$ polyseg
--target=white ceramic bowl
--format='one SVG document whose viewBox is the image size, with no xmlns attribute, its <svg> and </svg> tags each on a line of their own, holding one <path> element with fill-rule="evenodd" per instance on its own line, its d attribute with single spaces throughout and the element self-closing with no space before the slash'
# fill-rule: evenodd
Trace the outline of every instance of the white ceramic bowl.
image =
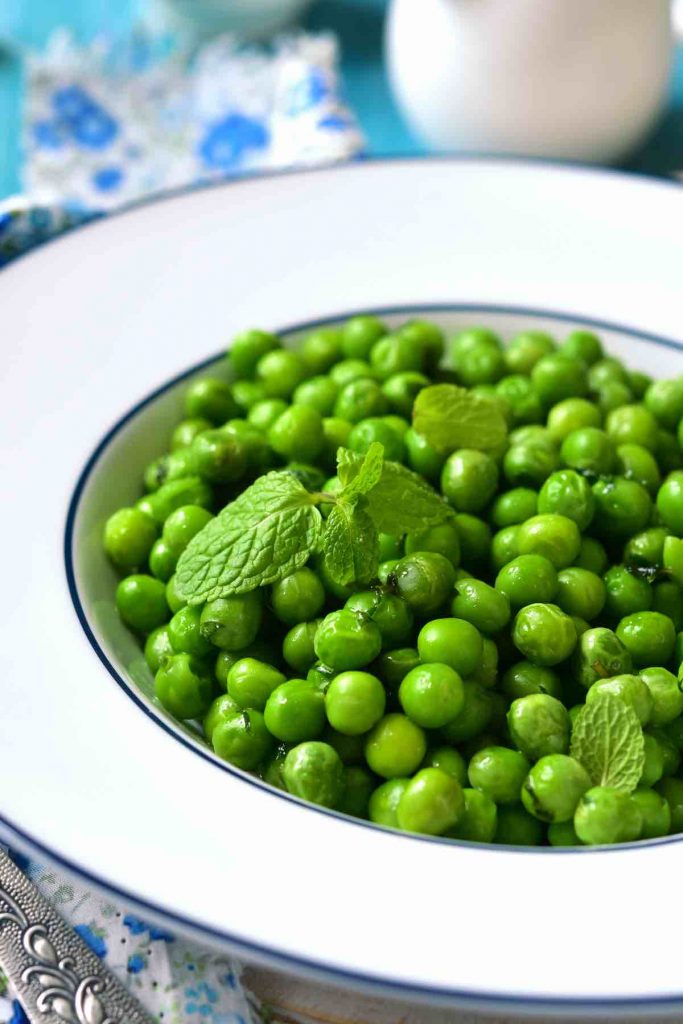
<svg viewBox="0 0 683 1024">
<path fill-rule="evenodd" d="M 311 4 L 313 0 L 155 0 L 159 15 L 168 19 L 171 27 L 198 41 L 204 40 L 226 32 L 235 33 L 240 39 L 249 40 L 263 39 L 283 29 L 300 17 Z"/>
<path fill-rule="evenodd" d="M 678 882 L 683 845 L 678 838 L 606 850 L 536 851 L 480 847 L 396 834 L 302 804 L 217 761 L 192 735 L 169 721 L 144 692 L 149 682 L 139 654 L 110 608 L 113 576 L 99 549 L 102 520 L 137 491 L 133 473 L 160 449 L 179 399 L 180 375 L 223 349 L 231 335 L 247 324 L 277 329 L 379 306 L 389 318 L 428 312 L 449 328 L 481 320 L 508 334 L 532 323 L 558 332 L 597 322 L 608 348 L 654 374 L 680 373 L 683 324 L 679 280 L 683 254 L 683 194 L 676 187 L 617 174 L 503 161 L 414 161 L 360 166 L 251 181 L 173 197 L 83 228 L 12 265 L 0 275 L 0 305 L 6 356 L 0 391 L 5 418 L 3 642 L 0 649 L 3 696 L 1 835 L 105 888 L 173 928 L 288 971 L 432 1004 L 525 1012 L 588 1010 L 655 1017 L 657 1010 L 683 1007 L 677 944 L 670 931 L 683 907 Z"/>
</svg>

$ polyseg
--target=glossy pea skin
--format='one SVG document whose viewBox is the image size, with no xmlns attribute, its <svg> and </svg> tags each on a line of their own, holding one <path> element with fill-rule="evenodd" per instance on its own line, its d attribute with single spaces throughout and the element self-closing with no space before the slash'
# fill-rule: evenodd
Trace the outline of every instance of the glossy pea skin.
<svg viewBox="0 0 683 1024">
<path fill-rule="evenodd" d="M 606 596 L 606 589 L 603 580 L 597 575 L 587 570 L 575 567 L 571 567 L 559 571 L 558 576 L 558 588 L 555 601 L 568 615 L 578 616 L 589 622 L 598 617 L 604 607 Z"/>
<path fill-rule="evenodd" d="M 683 471 L 678 470 L 669 474 L 658 490 L 656 501 L 657 509 L 662 521 L 672 535 L 683 538 Z"/>
<path fill-rule="evenodd" d="M 639 676 L 631 674 L 623 674 L 610 678 L 597 680 L 590 688 L 586 696 L 586 704 L 589 704 L 604 694 L 612 695 L 618 698 L 631 707 L 643 727 L 649 723 L 653 709 L 653 699 L 648 688 Z"/>
<path fill-rule="evenodd" d="M 495 580 L 495 587 L 507 600 L 511 608 L 518 609 L 528 604 L 552 602 L 558 591 L 558 573 L 551 561 L 539 554 L 528 554 L 518 556 L 502 567 Z"/>
<path fill-rule="evenodd" d="M 389 412 L 389 402 L 383 393 L 377 381 L 367 377 L 360 377 L 342 386 L 334 407 L 334 417 L 347 420 L 354 425 L 369 417 L 383 416 Z"/>
<path fill-rule="evenodd" d="M 490 746 L 481 750 L 473 756 L 468 767 L 468 778 L 472 787 L 483 792 L 497 804 L 510 804 L 519 801 L 522 784 L 528 773 L 530 766 L 525 756 L 518 751 L 499 746 Z"/>
<path fill-rule="evenodd" d="M 307 372 L 305 364 L 302 358 L 299 354 L 289 350 L 282 349 L 269 352 L 261 356 L 256 365 L 256 378 L 262 385 L 267 397 L 289 399 L 297 387 L 305 377 Z"/>
<path fill-rule="evenodd" d="M 410 637 L 414 620 L 412 611 L 405 601 L 393 594 L 374 591 L 364 591 L 353 595 L 347 601 L 345 607 L 351 611 L 366 617 L 374 623 L 380 631 L 383 649 L 395 647 Z"/>
<path fill-rule="evenodd" d="M 672 536 L 668 536 L 664 538 L 662 545 L 662 555 L 661 562 L 668 571 L 672 579 L 679 587 L 683 586 L 683 540 Z M 683 628 L 679 625 L 678 629 Z"/>
<path fill-rule="evenodd" d="M 343 355 L 342 344 L 342 331 L 335 327 L 321 327 L 309 334 L 302 343 L 300 351 L 302 358 L 310 373 L 314 375 L 327 373 Z"/>
<path fill-rule="evenodd" d="M 592 332 L 584 330 L 575 330 L 569 334 L 560 347 L 560 351 L 569 358 L 578 360 L 591 367 L 603 357 L 603 351 L 600 339 Z"/>
<path fill-rule="evenodd" d="M 653 381 L 646 390 L 644 397 L 644 406 L 654 417 L 661 426 L 670 430 L 674 430 L 683 418 L 683 377 L 672 380 L 661 380 Z"/>
<path fill-rule="evenodd" d="M 644 736 L 644 763 L 639 782 L 641 786 L 651 787 L 660 781 L 664 773 L 664 753 L 657 739 L 647 732 Z"/>
<path fill-rule="evenodd" d="M 404 443 L 406 450 L 407 463 L 412 470 L 419 473 L 432 483 L 438 481 L 445 461 L 445 455 L 433 448 L 426 439 L 411 427 L 404 436 Z"/>
<path fill-rule="evenodd" d="M 573 431 L 585 427 L 600 427 L 602 418 L 599 408 L 594 404 L 586 399 L 580 398 L 568 398 L 553 406 L 547 416 L 547 428 L 554 441 L 559 444 Z"/>
<path fill-rule="evenodd" d="M 214 730 L 217 724 L 224 719 L 232 715 L 241 711 L 240 707 L 236 703 L 226 692 L 213 699 L 203 719 L 203 730 L 206 738 L 211 744 Z"/>
<path fill-rule="evenodd" d="M 210 486 L 197 476 L 188 476 L 165 483 L 155 492 L 139 500 L 136 507 L 144 512 L 161 526 L 172 512 L 185 505 L 198 505 L 205 508 L 210 508 L 213 500 L 213 493 Z"/>
<path fill-rule="evenodd" d="M 149 568 L 152 575 L 166 584 L 175 572 L 177 562 L 177 558 L 169 548 L 165 541 L 161 537 L 154 542 L 148 560 Z"/>
<path fill-rule="evenodd" d="M 481 735 L 489 725 L 494 714 L 495 708 L 494 695 L 479 683 L 471 679 L 463 679 L 464 703 L 461 710 L 455 719 L 440 730 L 447 743 L 459 744 L 475 738 Z"/>
<path fill-rule="evenodd" d="M 511 445 L 505 454 L 503 461 L 503 473 L 509 484 L 517 486 L 540 487 L 551 474 L 558 469 L 560 463 L 559 454 L 556 448 L 542 443 L 529 442 L 522 444 Z"/>
<path fill-rule="evenodd" d="M 111 561 L 122 570 L 132 570 L 144 565 L 157 537 L 157 525 L 153 518 L 137 508 L 122 508 L 110 516 L 105 524 L 103 542 L 105 551 Z"/>
<path fill-rule="evenodd" d="M 494 569 L 498 571 L 515 559 L 519 554 L 519 546 L 518 542 L 521 525 L 513 525 L 500 530 L 493 536 L 491 544 L 490 560 Z"/>
<path fill-rule="evenodd" d="M 403 416 L 410 417 L 415 399 L 420 390 L 429 385 L 429 380 L 423 373 L 416 371 L 403 371 L 392 375 L 386 379 L 382 385 L 382 392 L 388 401 L 392 409 Z"/>
<path fill-rule="evenodd" d="M 527 811 L 535 817 L 548 823 L 561 823 L 571 820 L 582 797 L 591 787 L 591 780 L 587 772 L 580 763 L 573 758 L 560 752 L 541 757 L 530 770 L 522 788 L 522 802 Z"/>
<path fill-rule="evenodd" d="M 179 592 L 178 587 L 178 582 L 175 574 L 170 578 L 166 584 L 166 597 L 168 605 L 173 614 L 187 603 L 184 598 Z"/>
<path fill-rule="evenodd" d="M 421 345 L 407 335 L 397 333 L 386 335 L 375 342 L 370 353 L 370 363 L 377 376 L 382 380 L 386 380 L 395 374 L 408 371 L 422 371 L 424 364 L 424 353 Z"/>
<path fill-rule="evenodd" d="M 429 767 L 419 770 L 405 787 L 398 803 L 396 812 L 398 825 L 402 830 L 432 835 L 440 835 L 457 824 L 464 814 L 465 802 L 462 788 L 457 780 L 438 768 Z"/>
<path fill-rule="evenodd" d="M 479 683 L 486 688 L 494 688 L 498 680 L 498 671 L 499 655 L 497 645 L 495 641 L 487 637 L 482 637 L 482 654 L 479 662 L 474 671 L 470 676 L 470 679 Z"/>
<path fill-rule="evenodd" d="M 153 630 L 148 636 L 145 642 L 144 653 L 146 662 L 152 673 L 155 674 L 167 658 L 171 656 L 174 652 L 169 636 L 167 625 L 162 625 Z"/>
<path fill-rule="evenodd" d="M 410 779 L 406 778 L 393 778 L 379 785 L 371 794 L 368 807 L 368 816 L 373 823 L 387 827 L 398 828 L 397 809 L 401 798 Z"/>
<path fill-rule="evenodd" d="M 250 329 L 239 334 L 234 338 L 228 350 L 227 358 L 237 378 L 249 379 L 254 375 L 258 361 L 265 354 L 280 347 L 280 342 L 277 336 L 271 333 L 260 330 Z"/>
<path fill-rule="evenodd" d="M 470 788 L 463 788 L 464 808 L 459 821 L 448 829 L 445 834 L 454 839 L 483 843 L 492 843 L 496 830 L 498 811 L 496 804 L 488 795 L 478 790 Z"/>
<path fill-rule="evenodd" d="M 347 441 L 348 447 L 353 451 L 359 454 L 365 454 L 373 443 L 382 443 L 385 457 L 388 461 L 403 462 L 405 457 L 405 450 L 402 438 L 383 417 L 369 417 L 357 423 L 353 426 Z"/>
<path fill-rule="evenodd" d="M 577 834 L 582 842 L 588 845 L 599 845 L 633 841 L 639 837 L 642 829 L 642 816 L 637 804 L 628 793 L 609 787 L 598 786 L 590 789 L 581 797 L 574 816 L 574 826 Z"/>
<path fill-rule="evenodd" d="M 451 606 L 453 616 L 471 623 L 481 632 L 491 636 L 500 632 L 510 620 L 510 604 L 505 594 L 480 580 L 465 577 L 456 584 L 454 597 Z"/>
<path fill-rule="evenodd" d="M 255 403 L 250 409 L 247 415 L 247 422 L 252 426 L 266 434 L 270 428 L 288 408 L 287 402 L 283 399 L 270 398 L 272 399 L 263 399 Z"/>
<path fill-rule="evenodd" d="M 206 603 L 201 611 L 200 628 L 201 635 L 214 646 L 230 651 L 238 651 L 251 644 L 256 638 L 262 622 L 262 606 L 260 594 L 257 590 L 248 593 L 215 599 Z"/>
<path fill-rule="evenodd" d="M 394 575 L 398 594 L 417 615 L 427 616 L 441 607 L 451 593 L 455 580 L 455 571 L 451 562 L 446 558 L 436 552 L 417 552 L 403 557 L 396 568 Z"/>
<path fill-rule="evenodd" d="M 221 484 L 233 483 L 241 479 L 246 473 L 248 462 L 247 448 L 235 435 L 223 429 L 212 429 L 197 435 L 192 444 L 191 449 L 194 470 L 200 478 L 210 483 Z"/>
<path fill-rule="evenodd" d="M 208 377 L 201 377 L 190 384 L 185 395 L 185 414 L 187 418 L 203 418 L 215 425 L 220 425 L 232 417 L 238 415 L 239 409 L 233 398 L 230 386 L 226 383 L 216 378 Z"/>
<path fill-rule="evenodd" d="M 367 820 L 369 813 L 369 801 L 376 784 L 375 778 L 366 768 L 359 766 L 350 766 L 344 768 L 344 775 L 342 795 L 337 805 L 339 811 L 352 817 Z"/>
<path fill-rule="evenodd" d="M 632 658 L 628 650 L 613 631 L 604 627 L 595 627 L 584 632 L 579 638 L 572 665 L 574 679 L 582 687 L 588 689 L 598 680 L 632 673 L 633 664 Z"/>
<path fill-rule="evenodd" d="M 543 407 L 530 379 L 523 375 L 509 375 L 501 379 L 497 384 L 495 390 L 497 396 L 507 403 L 509 411 L 509 418 L 514 425 L 538 423 L 543 419 Z"/>
<path fill-rule="evenodd" d="M 556 346 L 553 338 L 544 332 L 530 330 L 517 335 L 512 340 L 504 352 L 505 361 L 511 373 L 530 374 L 534 366 L 541 358 L 552 353 Z"/>
<path fill-rule="evenodd" d="M 185 505 L 174 510 L 165 521 L 162 530 L 162 538 L 172 555 L 177 559 L 195 535 L 201 531 L 213 518 L 210 512 L 200 506 L 192 505 Z"/>
<path fill-rule="evenodd" d="M 423 762 L 422 767 L 431 767 L 438 768 L 455 778 L 464 787 L 467 782 L 467 768 L 465 760 L 455 748 L 447 746 L 441 746 L 429 750 Z"/>
<path fill-rule="evenodd" d="M 488 524 L 477 516 L 462 513 L 455 516 L 454 522 L 459 538 L 461 550 L 461 564 L 470 569 L 474 569 L 486 564 L 490 553 L 492 537 L 491 530 Z"/>
<path fill-rule="evenodd" d="M 575 522 L 563 515 L 549 514 L 542 514 L 533 517 L 520 526 L 517 545 L 519 554 L 539 554 L 549 559 L 558 570 L 570 566 L 580 550 L 581 538 L 579 530 Z"/>
<path fill-rule="evenodd" d="M 556 605 L 544 603 L 535 603 L 522 608 L 517 614 L 513 624 L 513 641 L 518 650 L 529 660 L 541 666 L 554 666 L 570 656 L 577 643 L 576 628 L 571 618 Z"/>
<path fill-rule="evenodd" d="M 572 469 L 565 469 L 552 473 L 545 481 L 538 495 L 537 509 L 539 514 L 554 514 L 563 516 L 574 521 L 579 529 L 583 531 L 590 525 L 595 513 L 595 500 L 590 486 L 584 477 Z"/>
<path fill-rule="evenodd" d="M 683 780 L 671 778 L 664 778 L 656 785 L 656 791 L 664 797 L 669 805 L 670 815 L 670 834 L 675 834 L 683 832 Z"/>
<path fill-rule="evenodd" d="M 268 430 L 268 442 L 276 453 L 286 459 L 296 459 L 309 462 L 314 461 L 322 449 L 323 441 L 322 415 L 318 410 L 308 405 L 293 405 L 286 409 Z"/>
<path fill-rule="evenodd" d="M 422 661 L 428 663 L 441 663 L 455 670 L 463 678 L 470 675 L 476 668 L 481 658 L 483 647 L 482 637 L 478 629 L 467 621 L 453 618 L 444 618 L 430 621 L 423 626 L 418 635 L 417 648 Z"/>
<path fill-rule="evenodd" d="M 665 797 L 651 788 L 639 787 L 630 795 L 641 814 L 642 822 L 639 839 L 652 839 L 667 835 L 671 827 L 671 809 Z"/>
<path fill-rule="evenodd" d="M 547 694 L 538 693 L 523 697 L 513 701 L 507 715 L 507 721 L 511 739 L 516 746 L 532 763 L 547 755 L 567 753 L 569 747 L 570 729 L 570 720 L 566 709 L 560 700 Z"/>
<path fill-rule="evenodd" d="M 582 363 L 567 358 L 559 353 L 553 353 L 542 358 L 536 363 L 531 372 L 531 379 L 542 402 L 548 408 L 567 398 L 584 396 L 588 389 L 588 385 L 585 367 Z"/>
<path fill-rule="evenodd" d="M 601 542 L 591 537 L 583 536 L 581 542 L 581 546 L 574 563 L 576 567 L 583 568 L 602 576 L 608 564 L 608 558 L 604 547 Z"/>
<path fill-rule="evenodd" d="M 683 592 L 679 584 L 673 580 L 665 580 L 654 585 L 652 610 L 666 616 L 672 623 L 676 631 L 683 629 Z"/>
<path fill-rule="evenodd" d="M 625 538 L 645 528 L 650 521 L 652 510 L 652 501 L 646 489 L 635 481 L 619 477 L 597 481 L 592 488 L 596 506 L 595 515 L 595 523 L 602 536 Z"/>
<path fill-rule="evenodd" d="M 347 609 L 343 609 L 329 614 L 322 620 L 315 634 L 314 645 L 316 656 L 325 664 L 337 671 L 359 669 L 370 663 L 380 652 L 382 644 L 381 632 L 374 622 L 363 615 Z"/>
<path fill-rule="evenodd" d="M 272 585 L 271 592 L 271 602 L 273 610 L 278 619 L 290 626 L 303 621 L 309 621 L 315 618 L 323 608 L 325 601 L 324 587 L 315 573 L 308 566 L 295 571 Z"/>
<path fill-rule="evenodd" d="M 624 547 L 624 562 L 630 567 L 662 567 L 664 560 L 664 544 L 667 538 L 667 530 L 662 527 L 652 527 L 632 536 L 626 543 Z"/>
<path fill-rule="evenodd" d="M 460 564 L 461 553 L 459 536 L 455 523 L 448 521 L 407 535 L 405 539 L 405 554 L 412 554 L 419 551 L 436 552 L 449 560 L 455 568 Z M 393 557 L 398 557 L 400 553 Z"/>
<path fill-rule="evenodd" d="M 174 651 L 178 653 L 184 652 L 199 657 L 205 657 L 212 651 L 211 645 L 202 635 L 200 629 L 201 611 L 200 607 L 187 605 L 174 614 L 168 625 L 169 638 Z"/>
<path fill-rule="evenodd" d="M 402 714 L 390 713 L 382 718 L 373 728 L 367 736 L 364 749 L 368 765 L 374 773 L 386 779 L 410 776 L 415 772 L 425 756 L 427 745 L 425 733 L 419 726 Z"/>
<path fill-rule="evenodd" d="M 229 670 L 227 678 L 227 689 L 229 694 L 241 708 L 248 708 L 263 711 L 270 696 L 276 688 L 285 682 L 285 676 L 271 665 L 251 657 L 245 657 L 236 662 Z"/>
<path fill-rule="evenodd" d="M 647 579 L 632 572 L 625 565 L 614 565 L 605 573 L 604 580 L 606 591 L 606 597 L 604 609 L 605 616 L 614 621 L 618 621 L 632 613 L 649 610 L 653 601 L 653 589 L 651 584 Z"/>
<path fill-rule="evenodd" d="M 337 806 L 342 797 L 344 785 L 344 770 L 342 762 L 337 753 L 329 744 L 315 740 L 302 743 L 291 749 L 286 755 L 283 776 L 288 792 L 312 803 L 332 808 Z"/>
<path fill-rule="evenodd" d="M 387 333 L 387 328 L 379 319 L 371 315 L 359 315 L 348 319 L 341 330 L 340 339 L 341 352 L 345 358 L 367 359 L 373 346 L 381 337 Z"/>
<path fill-rule="evenodd" d="M 618 445 L 615 471 L 621 476 L 630 480 L 634 480 L 647 489 L 651 496 L 655 496 L 661 483 L 661 474 L 656 460 L 652 452 L 640 445 L 628 443 Z"/>
<path fill-rule="evenodd" d="M 472 449 L 460 449 L 449 456 L 444 465 L 441 476 L 441 490 L 450 503 L 458 512 L 475 513 L 483 509 L 494 495 L 498 482 L 498 469 L 494 460 L 488 454 Z"/>
<path fill-rule="evenodd" d="M 316 376 L 304 381 L 296 388 L 292 398 L 293 405 L 307 406 L 315 410 L 323 417 L 332 415 L 339 389 L 333 380 L 327 376 Z"/>
<path fill-rule="evenodd" d="M 282 653 L 284 659 L 288 666 L 298 673 L 305 674 L 316 661 L 314 646 L 314 638 L 320 620 L 315 620 L 298 623 L 290 629 L 283 640 Z"/>
<path fill-rule="evenodd" d="M 123 621 L 134 630 L 144 633 L 148 633 L 167 622 L 170 616 L 166 598 L 166 589 L 163 582 L 145 574 L 136 574 L 127 577 L 120 581 L 117 587 L 115 597 L 116 607 Z"/>
<path fill-rule="evenodd" d="M 170 448 L 171 452 L 176 452 L 182 449 L 186 449 L 190 447 L 195 437 L 200 433 L 211 428 L 212 424 L 209 420 L 200 418 L 182 420 L 178 423 L 171 434 L 170 443 Z"/>
<path fill-rule="evenodd" d="M 272 736 L 285 743 L 296 743 L 317 738 L 323 731 L 326 719 L 325 712 L 325 699 L 321 690 L 307 680 L 299 679 L 290 679 L 279 684 L 270 693 L 264 706 L 264 719 L 266 727 Z"/>
<path fill-rule="evenodd" d="M 538 494 L 535 490 L 525 487 L 517 487 L 503 493 L 496 498 L 491 509 L 491 519 L 495 526 L 502 528 L 507 526 L 520 524 L 537 513 Z"/>
<path fill-rule="evenodd" d="M 658 428 L 657 421 L 650 411 L 644 405 L 634 404 L 627 404 L 611 411 L 606 418 L 605 427 L 607 433 L 617 445 L 628 444 L 637 444 L 651 451 L 656 449 Z"/>
<path fill-rule="evenodd" d="M 324 699 L 327 720 L 334 729 L 342 734 L 354 736 L 366 733 L 381 719 L 384 713 L 386 701 L 385 691 L 380 680 L 372 673 L 357 671 L 346 671 L 336 676 L 328 686 Z"/>
<path fill-rule="evenodd" d="M 410 720 L 423 728 L 436 729 L 444 726 L 457 717 L 464 704 L 464 686 L 460 676 L 454 669 L 443 663 L 424 663 L 414 668 L 406 674 L 400 685 L 398 694 L 401 707 Z"/>
<path fill-rule="evenodd" d="M 568 847 L 581 846 L 582 844 L 574 828 L 573 820 L 565 822 L 552 823 L 548 825 L 547 836 L 549 844 L 554 847 Z"/>
<path fill-rule="evenodd" d="M 155 695 L 164 708 L 177 718 L 183 720 L 199 718 L 207 711 L 212 697 L 213 685 L 211 678 L 202 661 L 186 653 L 179 653 L 167 658 L 159 668 L 155 676 Z"/>
<path fill-rule="evenodd" d="M 562 685 L 559 675 L 550 668 L 535 665 L 528 661 L 520 661 L 509 667 L 503 676 L 501 685 L 503 693 L 511 702 L 524 697 L 535 694 L 547 694 L 560 700 L 562 696 Z"/>
<path fill-rule="evenodd" d="M 561 452 L 561 458 L 565 465 L 571 468 L 598 476 L 611 473 L 614 468 L 616 460 L 616 445 L 613 439 L 602 429 L 594 427 L 584 427 L 573 431 L 562 441 Z"/>
<path fill-rule="evenodd" d="M 376 670 L 385 684 L 388 691 L 396 693 L 403 679 L 408 673 L 420 663 L 420 657 L 416 648 L 396 648 L 382 653 L 375 664 Z"/>
<path fill-rule="evenodd" d="M 616 629 L 617 636 L 629 651 L 635 665 L 639 667 L 666 665 L 673 654 L 676 636 L 674 626 L 670 619 L 658 612 L 644 611 L 627 616 L 620 621 Z"/>
</svg>

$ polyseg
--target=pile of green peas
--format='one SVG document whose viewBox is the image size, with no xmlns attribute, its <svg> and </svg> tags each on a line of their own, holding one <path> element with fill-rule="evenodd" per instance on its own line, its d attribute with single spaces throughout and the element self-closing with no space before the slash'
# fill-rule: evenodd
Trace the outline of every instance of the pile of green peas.
<svg viewBox="0 0 683 1024">
<path fill-rule="evenodd" d="M 296 349 L 285 348 L 275 334 L 251 329 L 232 341 L 225 372 L 192 380 L 184 396 L 184 417 L 171 433 L 168 450 L 146 469 L 141 500 L 112 514 L 104 528 L 104 550 L 123 576 L 115 593 L 119 616 L 141 639 L 159 703 L 179 720 L 197 723 L 217 756 L 298 797 L 391 828 L 483 843 L 568 846 L 617 843 L 683 832 L 683 694 L 679 680 L 683 643 L 683 378 L 657 381 L 604 353 L 599 337 L 576 329 L 560 342 L 538 329 L 525 331 L 504 344 L 492 330 L 476 326 L 447 339 L 437 324 L 419 320 L 391 329 L 372 315 L 310 332 Z M 340 445 L 362 454 L 378 440 L 387 457 L 419 473 L 446 497 L 454 513 L 447 522 L 404 536 L 381 535 L 379 576 L 371 587 L 341 587 L 331 579 L 320 556 L 273 586 L 189 607 L 178 593 L 174 568 L 189 540 L 265 470 L 289 469 L 311 490 L 336 492 L 335 457 Z M 573 722 L 583 705 L 601 693 L 612 693 L 633 707 L 645 732 L 645 767 L 633 794 L 595 784 L 569 752 Z M 444 456 L 411 426 L 412 405 L 422 387 L 446 380 L 495 401 L 509 424 L 508 442 L 497 452 L 463 449 Z"/>
</svg>

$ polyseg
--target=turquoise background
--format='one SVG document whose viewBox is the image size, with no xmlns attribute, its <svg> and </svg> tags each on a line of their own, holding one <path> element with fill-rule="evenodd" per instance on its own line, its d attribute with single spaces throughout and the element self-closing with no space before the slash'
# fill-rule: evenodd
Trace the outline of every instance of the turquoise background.
<svg viewBox="0 0 683 1024">
<path fill-rule="evenodd" d="M 358 116 L 367 138 L 369 156 L 424 153 L 424 148 L 411 134 L 393 103 L 382 62 L 382 26 L 386 0 L 319 0 L 305 22 L 309 28 L 330 28 L 338 34 L 342 49 L 342 68 L 347 99 Z M 79 38 L 86 39 L 104 28 L 114 33 L 123 32 L 133 19 L 142 0 L 0 0 L 0 38 L 17 40 L 24 45 L 40 47 L 55 26 L 67 24 Z M 20 190 L 20 134 L 22 75 L 20 60 L 0 43 L 0 199 Z M 627 165 L 630 169 L 665 175 L 676 170 L 683 171 L 683 47 L 679 45 L 672 78 L 669 106 L 658 127 L 641 151 L 633 156 Z"/>
</svg>

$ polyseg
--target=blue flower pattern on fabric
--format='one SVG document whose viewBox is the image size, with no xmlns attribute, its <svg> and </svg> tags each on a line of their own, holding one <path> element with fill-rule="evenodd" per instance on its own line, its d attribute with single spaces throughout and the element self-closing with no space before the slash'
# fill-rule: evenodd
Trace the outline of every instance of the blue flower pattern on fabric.
<svg viewBox="0 0 683 1024">
<path fill-rule="evenodd" d="M 262 122 L 237 113 L 232 113 L 222 120 L 212 125 L 198 146 L 198 153 L 206 167 L 225 170 L 229 170 L 239 163 L 244 153 L 250 150 L 265 149 L 269 142 L 269 132 Z"/>
<path fill-rule="evenodd" d="M 127 967 L 128 972 L 132 974 L 136 974 L 142 971 L 146 966 L 144 958 L 138 953 L 132 955 L 128 958 Z"/>
<path fill-rule="evenodd" d="M 289 88 L 285 96 L 283 107 L 284 113 L 291 117 L 297 116 L 319 105 L 329 94 L 330 90 L 324 73 L 319 69 L 313 68 L 306 76 Z"/>
<path fill-rule="evenodd" d="M 124 179 L 124 173 L 121 167 L 115 166 L 108 166 L 98 169 L 93 175 L 93 184 L 96 189 L 102 192 L 110 192 L 120 187 Z"/>
<path fill-rule="evenodd" d="M 135 916 L 128 914 L 123 919 L 123 925 L 130 931 L 132 935 L 140 935 L 148 931 L 150 941 L 161 941 L 171 943 L 175 941 L 174 935 L 162 929 L 150 924 Z"/>
<path fill-rule="evenodd" d="M 113 142 L 119 133 L 119 126 L 116 120 L 80 86 L 71 86 L 56 90 L 52 98 L 52 106 L 62 127 L 69 132 L 73 139 L 83 148 L 100 150 L 105 148 Z"/>
<path fill-rule="evenodd" d="M 102 937 L 94 932 L 92 928 L 84 923 L 75 927 L 76 932 L 96 955 L 103 960 L 106 956 L 108 951 L 106 943 Z"/>
</svg>

